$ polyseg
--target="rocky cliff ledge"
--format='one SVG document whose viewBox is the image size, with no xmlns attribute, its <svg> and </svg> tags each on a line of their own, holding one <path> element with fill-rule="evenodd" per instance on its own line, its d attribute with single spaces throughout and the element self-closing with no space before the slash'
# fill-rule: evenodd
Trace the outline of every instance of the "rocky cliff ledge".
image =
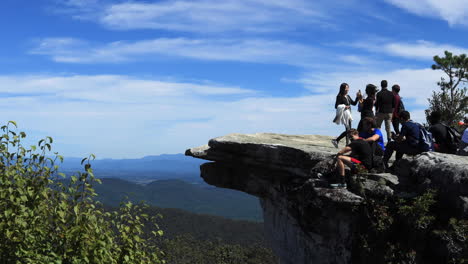
<svg viewBox="0 0 468 264">
<path fill-rule="evenodd" d="M 280 257 L 282 264 L 319 263 L 352 263 L 357 258 L 355 254 L 356 243 L 360 243 L 357 237 L 362 230 L 359 224 L 363 211 L 358 208 L 365 206 L 367 199 L 383 200 L 401 197 L 414 197 L 430 189 L 437 189 L 437 197 L 446 207 L 444 211 L 460 219 L 466 219 L 468 215 L 468 157 L 430 153 L 405 158 L 396 164 L 394 174 L 365 173 L 351 179 L 348 189 L 328 189 L 328 176 L 333 156 L 338 151 L 329 144 L 331 137 L 310 135 L 289 135 L 260 133 L 258 134 L 232 134 L 210 140 L 207 145 L 186 150 L 186 155 L 211 161 L 201 166 L 201 177 L 208 183 L 215 186 L 239 190 L 259 197 L 263 210 L 266 233 L 276 254 Z M 438 253 L 440 259 L 447 258 L 447 250 Z"/>
</svg>

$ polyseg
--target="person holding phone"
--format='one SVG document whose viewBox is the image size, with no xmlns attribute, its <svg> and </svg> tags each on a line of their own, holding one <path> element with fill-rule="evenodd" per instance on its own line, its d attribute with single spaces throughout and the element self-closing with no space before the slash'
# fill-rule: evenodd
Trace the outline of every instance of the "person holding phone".
<svg viewBox="0 0 468 264">
<path fill-rule="evenodd" d="M 335 109 L 338 109 L 339 106 L 345 109 L 343 110 L 345 111 L 349 111 L 349 113 L 350 117 L 351 117 L 351 105 L 356 105 L 361 97 L 362 99 L 362 93 L 361 96 L 359 91 L 356 95 L 356 97 L 354 101 L 348 94 L 349 90 L 349 85 L 346 83 L 342 83 L 340 86 L 338 95 L 336 97 L 335 105 Z M 339 141 L 344 137 L 346 137 L 346 142 L 348 145 L 349 141 L 347 134 L 348 130 L 352 128 L 352 118 L 350 118 L 349 118 L 347 123 L 344 124 L 345 128 L 345 131 L 338 136 L 337 138 L 332 140 L 332 144 L 337 148 L 338 148 Z"/>
</svg>

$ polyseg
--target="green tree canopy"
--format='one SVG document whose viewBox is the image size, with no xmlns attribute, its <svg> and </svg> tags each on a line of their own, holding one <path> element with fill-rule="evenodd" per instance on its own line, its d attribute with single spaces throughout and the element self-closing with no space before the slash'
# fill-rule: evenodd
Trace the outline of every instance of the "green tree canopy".
<svg viewBox="0 0 468 264">
<path fill-rule="evenodd" d="M 144 206 L 125 202 L 118 210 L 109 212 L 103 210 L 101 205 L 94 200 L 96 194 L 92 185 L 100 181 L 95 178 L 88 158 L 83 159 L 84 172 L 78 172 L 67 181 L 60 180 L 59 167 L 55 164 L 64 159 L 55 152 L 55 158 L 51 158 L 49 154 L 53 140 L 49 137 L 39 141 L 38 145 L 25 148 L 22 142 L 27 133 L 14 131 L 9 128 L 17 125 L 11 120 L 7 125 L 1 127 L 0 138 L 0 264 L 23 263 L 39 264 L 43 263 L 68 264 L 80 263 L 113 264 L 161 263 L 160 257 L 162 253 L 155 245 L 147 242 L 163 233 L 155 226 L 151 234 L 144 234 L 143 230 L 146 225 L 155 225 L 154 219 L 143 213 Z"/>
<path fill-rule="evenodd" d="M 449 125 L 453 125 L 456 121 L 460 121 L 468 112 L 468 101 L 466 84 L 468 81 L 468 59 L 466 54 L 454 55 L 450 52 L 446 51 L 444 53 L 445 57 L 434 56 L 434 63 L 431 68 L 434 70 L 442 70 L 445 74 L 437 84 L 439 85 L 441 91 L 434 91 L 431 97 L 428 99 L 429 103 L 429 107 L 426 111 L 426 117 L 429 121 L 429 116 L 432 112 L 437 111 L 441 113 L 442 119 L 440 120 Z"/>
</svg>

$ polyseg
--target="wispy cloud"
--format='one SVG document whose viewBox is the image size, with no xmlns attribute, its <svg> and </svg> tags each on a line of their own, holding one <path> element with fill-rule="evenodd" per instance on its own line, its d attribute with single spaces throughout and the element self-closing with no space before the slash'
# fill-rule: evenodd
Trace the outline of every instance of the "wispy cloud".
<svg viewBox="0 0 468 264">
<path fill-rule="evenodd" d="M 288 2 L 256 0 L 234 0 L 221 1 L 205 0 L 203 1 L 164 1 L 157 3 L 148 3 L 136 2 L 111 5 L 103 11 L 100 22 L 107 27 L 117 29 L 160 29 L 181 31 L 204 32 L 237 31 L 276 31 L 297 23 L 306 23 L 317 22 L 316 18 L 325 19 L 326 15 L 315 11 L 314 6 L 307 1 L 293 0 Z"/>
<path fill-rule="evenodd" d="M 436 83 L 442 73 L 428 69 L 408 69 L 388 72 L 338 72 L 306 74 L 299 82 L 314 92 L 321 89 L 322 93 L 295 97 L 276 97 L 266 96 L 243 88 L 201 83 L 187 83 L 142 79 L 116 75 L 36 76 L 0 76 L 0 92 L 10 97 L 0 97 L 0 102 L 4 108 L 2 116 L 28 126 L 22 129 L 40 131 L 31 137 L 53 136 L 58 143 L 58 151 L 67 150 L 66 155 L 81 156 L 93 152 L 101 158 L 108 157 L 119 158 L 138 157 L 158 153 L 179 153 L 190 147 L 205 144 L 211 138 L 235 132 L 246 133 L 271 132 L 293 134 L 319 134 L 332 135 L 340 133 L 343 127 L 331 123 L 334 113 L 333 105 L 339 84 L 344 81 L 350 84 L 352 93 L 364 88 L 367 83 L 379 83 L 381 79 L 387 79 L 390 84 L 397 83 L 402 87 L 401 93 L 415 120 L 424 121 L 424 108 L 428 107 L 426 99 L 436 87 Z M 219 96 L 223 96 L 224 100 L 219 100 Z"/>
<path fill-rule="evenodd" d="M 44 97 L 53 97 L 62 100 L 71 100 L 92 101 L 106 103 L 128 103 L 133 104 L 134 102 L 143 103 L 159 101 L 160 97 L 171 98 L 176 98 L 182 96 L 218 96 L 239 95 L 244 96 L 256 94 L 253 90 L 244 89 L 237 87 L 231 87 L 215 84 L 172 82 L 147 79 L 138 79 L 120 75 L 95 75 L 91 76 L 83 75 L 78 75 L 74 76 L 56 76 L 52 77 L 44 76 L 0 76 L 0 92 L 4 94 L 3 98 L 10 94 L 14 97 L 28 97 L 32 100 L 41 99 Z"/>
<path fill-rule="evenodd" d="M 433 0 L 420 0 L 416 1 L 400 0 L 384 0 L 409 12 L 417 15 L 442 19 L 446 21 L 451 25 L 455 25 L 459 24 L 461 25 L 468 26 L 468 6 L 466 0 L 447 0 L 443 1 Z"/>
<path fill-rule="evenodd" d="M 392 42 L 387 39 L 382 39 L 375 41 L 357 42 L 349 44 L 345 44 L 357 48 L 364 49 L 371 52 L 378 53 L 383 53 L 392 56 L 400 57 L 412 59 L 431 61 L 434 55 L 443 55 L 445 50 L 447 50 L 456 54 L 468 54 L 468 49 L 460 47 L 453 45 L 436 43 L 428 41 L 423 40 L 419 40 L 414 42 Z"/>
<path fill-rule="evenodd" d="M 323 122 L 317 116 L 323 115 L 323 110 L 328 103 L 327 96 L 310 96 L 295 98 L 279 98 L 263 97 L 258 94 L 242 88 L 184 83 L 169 83 L 156 80 L 145 80 L 120 76 L 76 76 L 0 76 L 1 93 L 14 91 L 24 96 L 18 97 L 0 97 L 0 102 L 4 109 L 2 116 L 18 122 L 22 129 L 40 131 L 30 136 L 34 139 L 48 135 L 53 136 L 58 143 L 58 151 L 69 148 L 65 155 L 82 156 L 91 152 L 101 157 L 135 157 L 158 153 L 181 153 L 188 147 L 205 144 L 209 138 L 234 132 L 253 133 L 262 131 L 298 134 L 313 130 L 307 124 Z M 225 100 L 210 97 L 215 94 L 226 94 Z M 318 126 L 315 133 L 321 133 L 323 129 Z"/>
<path fill-rule="evenodd" d="M 123 62 L 143 59 L 148 60 L 156 60 L 165 56 L 173 56 L 203 60 L 248 62 L 261 63 L 273 63 L 306 66 L 314 61 L 314 58 L 325 56 L 326 52 L 317 48 L 296 43 L 275 40 L 253 39 L 198 39 L 176 38 L 163 38 L 131 42 L 120 41 L 107 44 L 92 44 L 81 40 L 69 38 L 48 38 L 39 41 L 39 45 L 29 53 L 50 56 L 55 62 L 74 63 L 102 63 Z"/>
<path fill-rule="evenodd" d="M 185 0 L 173 1 L 168 0 L 155 2 L 135 1 L 123 1 L 91 0 L 70 0 L 59 4 L 60 8 L 54 8 L 59 12 L 64 12 L 77 19 L 93 20 L 108 28 L 120 30 L 143 29 L 152 29 L 191 32 L 201 32 L 208 33 L 232 31 L 241 32 L 276 32 L 281 30 L 294 28 L 297 24 L 308 25 L 314 24 L 328 26 L 332 21 L 326 12 L 322 12 L 323 7 L 327 5 L 327 1 L 315 1 L 295 0 L 285 1 L 273 0 L 269 1 L 261 0 L 228 0 L 224 1 L 206 0 L 189 1 Z"/>
</svg>

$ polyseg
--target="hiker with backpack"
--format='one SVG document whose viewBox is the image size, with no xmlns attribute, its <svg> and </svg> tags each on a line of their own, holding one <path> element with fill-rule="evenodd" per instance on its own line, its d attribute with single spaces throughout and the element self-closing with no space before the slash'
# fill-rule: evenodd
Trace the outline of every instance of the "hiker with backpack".
<svg viewBox="0 0 468 264">
<path fill-rule="evenodd" d="M 337 153 L 337 169 L 339 178 L 339 182 L 330 185 L 331 187 L 338 188 L 346 188 L 345 173 L 345 165 L 349 166 L 355 172 L 360 165 L 363 169 L 367 169 L 371 168 L 371 163 L 372 151 L 370 145 L 366 141 L 359 137 L 359 132 L 355 129 L 351 129 L 347 132 L 347 136 L 351 139 L 351 143 Z M 343 154 L 350 152 L 352 153 L 348 156 Z"/>
<path fill-rule="evenodd" d="M 392 114 L 394 110 L 395 106 L 395 99 L 393 93 L 387 89 L 388 83 L 386 80 L 382 80 L 381 83 L 382 90 L 377 93 L 375 106 L 376 110 L 376 123 L 378 128 L 380 129 L 383 121 L 385 121 L 385 128 L 387 135 L 387 139 L 389 143 L 391 140 L 391 130 Z"/>
<path fill-rule="evenodd" d="M 425 147 L 421 147 L 423 143 L 420 136 L 421 129 L 425 129 L 419 124 L 414 122 L 410 119 L 410 114 L 407 110 L 400 113 L 400 122 L 402 125 L 401 131 L 399 135 L 392 135 L 393 141 L 389 142 L 386 146 L 384 154 L 383 162 L 386 169 L 389 169 L 388 162 L 394 151 L 396 151 L 396 161 L 402 158 L 403 154 L 415 155 L 423 152 Z"/>
<path fill-rule="evenodd" d="M 400 90 L 400 85 L 396 84 L 392 86 L 392 91 L 394 98 L 394 104 L 395 104 L 392 115 L 392 123 L 394 131 L 396 134 L 400 134 L 400 133 L 399 124 L 400 126 L 399 118 L 399 114 L 403 111 L 405 111 L 405 108 L 402 99 L 399 94 Z"/>
<path fill-rule="evenodd" d="M 362 96 L 362 95 L 359 91 L 356 95 L 356 99 L 352 100 L 348 94 L 349 90 L 349 86 L 347 83 L 343 83 L 340 85 L 340 89 L 335 102 L 335 109 L 337 109 L 337 114 L 333 122 L 338 124 L 343 123 L 345 127 L 345 131 L 336 138 L 331 141 L 335 148 L 338 148 L 339 141 L 343 138 L 346 137 L 346 145 L 349 141 L 346 135 L 348 131 L 352 126 L 351 105 L 356 105 Z"/>
<path fill-rule="evenodd" d="M 455 130 L 455 129 L 441 123 L 441 113 L 438 111 L 433 111 L 429 116 L 428 120 L 431 125 L 429 129 L 433 136 L 435 142 L 434 145 L 434 151 L 442 153 L 453 154 L 457 152 L 458 145 L 460 144 L 460 136 L 459 132 Z"/>
</svg>

